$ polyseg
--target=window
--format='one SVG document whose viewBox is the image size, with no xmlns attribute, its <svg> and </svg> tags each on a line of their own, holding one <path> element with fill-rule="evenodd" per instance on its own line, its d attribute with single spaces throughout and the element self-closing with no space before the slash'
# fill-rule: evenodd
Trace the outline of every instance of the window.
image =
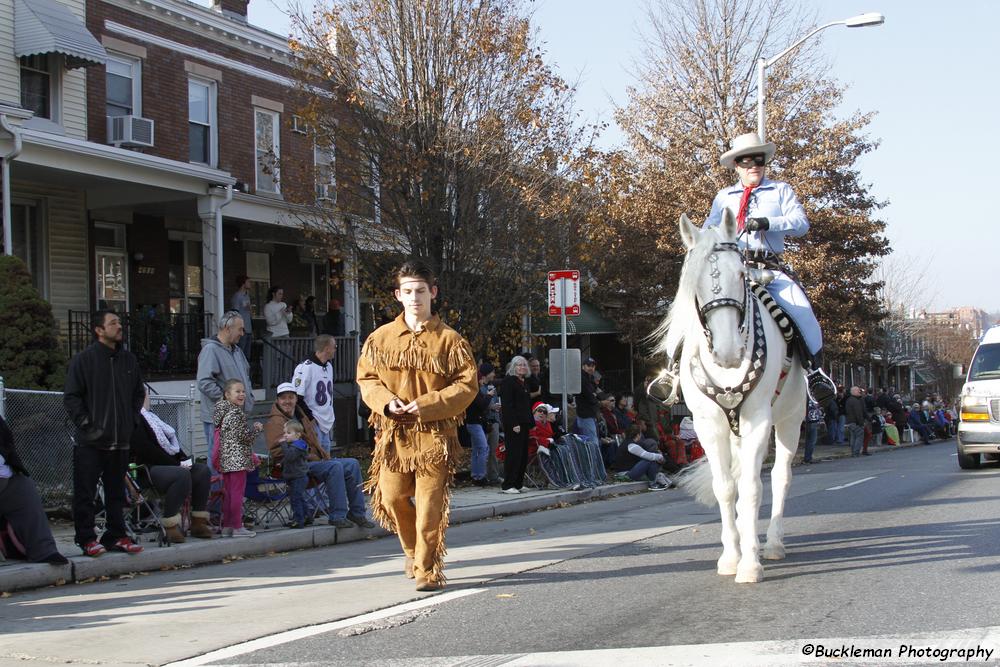
<svg viewBox="0 0 1000 667">
<path fill-rule="evenodd" d="M 263 306 L 267 301 L 267 293 L 269 289 L 271 280 L 270 273 L 270 257 L 269 253 L 246 251 L 246 274 L 250 281 L 250 292 L 251 302 L 255 305 L 256 314 L 262 313 Z"/>
<path fill-rule="evenodd" d="M 194 235 L 177 232 L 170 232 L 168 240 L 168 274 L 169 308 L 171 313 L 192 313 L 203 312 L 202 272 L 202 242 Z"/>
<path fill-rule="evenodd" d="M 318 144 L 314 148 L 314 163 L 317 199 L 324 200 L 336 201 L 336 157 L 334 145 L 323 146 Z"/>
<path fill-rule="evenodd" d="M 279 137 L 279 114 L 273 111 L 261 109 L 255 109 L 255 141 L 256 175 L 256 191 L 261 192 L 280 193 L 280 184 L 279 159 L 280 154 Z"/>
<path fill-rule="evenodd" d="M 40 55 L 24 56 L 20 57 L 21 97 L 21 107 L 34 112 L 35 117 L 54 120 L 54 92 L 54 79 L 51 69 L 51 62 L 54 58 L 46 53 Z"/>
<path fill-rule="evenodd" d="M 124 225 L 112 223 L 95 222 L 92 233 L 92 238 L 95 248 L 95 265 L 96 271 L 95 280 L 97 308 L 109 308 L 119 313 L 127 312 L 129 300 L 129 287 L 128 264 L 126 248 L 126 229 Z"/>
<path fill-rule="evenodd" d="M 188 82 L 189 130 L 189 161 L 208 165 L 214 167 L 217 163 L 217 111 L 216 86 L 214 82 L 200 80 L 191 78 Z"/>
<path fill-rule="evenodd" d="M 30 203 L 21 203 L 14 201 L 11 205 L 12 239 L 13 254 L 24 261 L 32 277 L 32 284 L 43 297 L 47 298 L 47 292 L 46 273 L 44 263 L 44 230 L 38 204 L 34 202 Z"/>
<path fill-rule="evenodd" d="M 130 57 L 109 53 L 106 68 L 106 115 L 112 117 L 128 115 L 141 116 L 141 61 Z"/>
</svg>

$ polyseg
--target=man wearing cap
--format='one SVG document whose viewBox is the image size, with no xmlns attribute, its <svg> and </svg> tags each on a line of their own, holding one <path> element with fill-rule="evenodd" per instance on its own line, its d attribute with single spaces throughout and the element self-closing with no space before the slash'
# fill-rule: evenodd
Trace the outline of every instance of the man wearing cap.
<svg viewBox="0 0 1000 667">
<path fill-rule="evenodd" d="M 348 528 L 355 525 L 365 528 L 375 528 L 374 524 L 367 518 L 365 499 L 361 485 L 363 481 L 359 462 L 352 458 L 332 458 L 329 452 L 321 446 L 315 426 L 299 402 L 295 386 L 287 381 L 278 386 L 276 400 L 272 408 L 269 421 L 264 425 L 264 434 L 273 463 L 280 464 L 283 458 L 282 439 L 285 423 L 293 418 L 304 426 L 303 438 L 308 446 L 307 458 L 309 479 L 326 484 L 328 520 L 330 524 L 340 529 Z"/>
<path fill-rule="evenodd" d="M 596 368 L 596 362 L 591 356 L 583 361 L 582 368 L 581 393 L 576 396 L 576 418 L 574 431 L 582 438 L 596 445 L 600 444 L 598 435 L 597 418 L 599 410 L 599 403 L 597 397 L 597 390 L 594 375 Z"/>
<path fill-rule="evenodd" d="M 802 362 L 806 368 L 809 392 L 814 400 L 822 405 L 834 397 L 836 388 L 822 368 L 822 332 L 806 294 L 782 259 L 785 237 L 802 237 L 810 228 L 804 209 L 789 184 L 765 178 L 766 165 L 774 155 L 775 144 L 762 142 L 757 133 L 747 133 L 734 138 L 730 150 L 721 155 L 720 164 L 736 171 L 740 182 L 719 191 L 703 228 L 717 227 L 721 222 L 723 210 L 728 209 L 736 216 L 740 232 L 739 247 L 749 251 L 754 261 L 760 262 L 773 273 L 775 279 L 764 287 L 795 324 L 807 352 Z M 680 348 L 679 331 L 672 341 L 669 332 L 667 344 L 674 357 L 670 368 L 656 380 L 661 392 L 672 393 L 676 378 L 677 352 Z"/>
</svg>

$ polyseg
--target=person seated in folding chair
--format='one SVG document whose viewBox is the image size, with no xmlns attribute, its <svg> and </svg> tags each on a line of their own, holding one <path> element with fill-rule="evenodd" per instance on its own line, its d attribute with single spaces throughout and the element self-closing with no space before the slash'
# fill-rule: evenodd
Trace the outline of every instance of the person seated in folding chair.
<svg viewBox="0 0 1000 667">
<path fill-rule="evenodd" d="M 535 425 L 529 432 L 529 447 L 528 451 L 529 459 L 538 454 L 546 456 L 551 456 L 550 448 L 555 444 L 555 436 L 553 428 L 556 413 L 558 409 L 539 401 L 534 404 L 532 409 Z"/>
<path fill-rule="evenodd" d="M 656 440 L 652 438 L 645 438 L 640 427 L 634 423 L 626 433 L 627 443 L 618 449 L 615 460 L 612 465 L 612 469 L 618 473 L 614 477 L 619 481 L 632 481 L 649 480 L 649 490 L 664 490 L 671 487 L 674 483 L 660 470 L 663 465 L 672 465 L 669 461 L 659 450 L 659 446 Z"/>
<path fill-rule="evenodd" d="M 38 492 L 14 447 L 13 435 L 5 420 L 0 416 L 0 551 L 8 558 L 23 558 L 31 562 L 46 563 L 56 566 L 68 564 L 68 560 L 58 551 Z"/>
<path fill-rule="evenodd" d="M 207 507 L 211 483 L 211 473 L 209 467 L 202 463 L 195 463 L 182 449 L 175 430 L 150 410 L 150 398 L 147 391 L 144 405 L 140 412 L 141 418 L 133 431 L 130 441 L 130 456 L 133 463 L 146 467 L 145 472 L 140 472 L 138 482 L 141 487 L 150 486 L 163 496 L 161 523 L 170 543 L 185 543 L 180 511 L 186 499 L 191 498 L 191 536 L 203 539 L 211 539 L 213 535 L 209 522 L 209 514 Z"/>
<path fill-rule="evenodd" d="M 325 485 L 328 503 L 327 508 L 330 525 L 340 528 L 347 528 L 356 525 L 366 529 L 375 528 L 374 524 L 368 519 L 365 498 L 361 485 L 363 480 L 359 463 L 356 459 L 334 457 L 319 444 L 315 426 L 299 405 L 294 385 L 288 382 L 278 385 L 276 400 L 264 429 L 265 437 L 273 465 L 280 465 L 283 459 L 282 440 L 286 421 L 298 420 L 304 428 L 303 437 L 308 446 L 308 477 Z"/>
</svg>

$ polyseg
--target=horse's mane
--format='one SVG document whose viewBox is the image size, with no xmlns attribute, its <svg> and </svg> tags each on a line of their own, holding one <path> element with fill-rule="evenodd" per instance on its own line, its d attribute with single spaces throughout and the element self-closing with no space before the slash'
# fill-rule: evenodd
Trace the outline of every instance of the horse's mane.
<svg viewBox="0 0 1000 667">
<path fill-rule="evenodd" d="M 667 348 L 667 335 L 673 326 L 686 327 L 699 320 L 695 295 L 696 284 L 700 274 L 704 271 L 709 257 L 718 239 L 714 232 L 700 234 L 695 246 L 688 251 L 682 269 L 675 297 L 667 314 L 661 323 L 649 337 L 656 342 L 656 352 L 671 352 Z"/>
</svg>

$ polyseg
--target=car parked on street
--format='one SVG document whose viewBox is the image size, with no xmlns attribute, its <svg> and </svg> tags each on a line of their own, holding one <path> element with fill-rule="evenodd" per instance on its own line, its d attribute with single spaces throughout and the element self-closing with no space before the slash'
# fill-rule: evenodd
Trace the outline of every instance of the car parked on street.
<svg viewBox="0 0 1000 667">
<path fill-rule="evenodd" d="M 982 338 L 970 365 L 967 377 L 960 396 L 960 421 L 957 440 L 958 464 L 963 469 L 974 469 L 979 467 L 982 460 L 1000 460 L 1000 326 L 994 326 L 987 331 Z"/>
</svg>

